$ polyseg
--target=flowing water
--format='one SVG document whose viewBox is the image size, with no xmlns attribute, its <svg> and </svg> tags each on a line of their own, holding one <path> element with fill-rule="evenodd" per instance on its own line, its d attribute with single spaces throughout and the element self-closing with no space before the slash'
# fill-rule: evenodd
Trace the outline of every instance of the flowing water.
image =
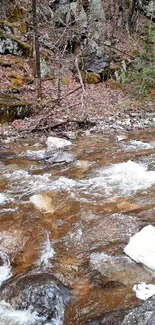
<svg viewBox="0 0 155 325">
<path fill-rule="evenodd" d="M 71 298 L 65 310 L 64 325 L 91 324 L 92 320 L 103 314 L 121 309 L 127 310 L 140 303 L 132 289 L 133 285 L 141 281 L 148 283 L 154 283 L 154 274 L 137 264 L 125 255 L 123 250 L 132 235 L 148 224 L 155 225 L 155 131 L 136 132 L 121 136 L 99 136 L 79 137 L 68 151 L 76 157 L 75 163 L 69 164 L 52 165 L 43 159 L 46 146 L 38 141 L 32 139 L 1 144 L 0 163 L 0 283 L 15 274 L 25 273 L 38 267 L 59 279 L 69 290 L 71 294 Z M 1 325 L 39 324 L 37 311 L 15 309 L 5 301 L 0 301 L 0 313 Z M 62 320 L 58 319 L 52 323 L 48 322 L 44 324 L 62 324 Z"/>
</svg>

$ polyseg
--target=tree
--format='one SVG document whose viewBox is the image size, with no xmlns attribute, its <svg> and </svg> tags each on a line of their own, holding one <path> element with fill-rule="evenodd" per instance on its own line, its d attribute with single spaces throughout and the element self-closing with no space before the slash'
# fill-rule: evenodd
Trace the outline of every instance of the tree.
<svg viewBox="0 0 155 325">
<path fill-rule="evenodd" d="M 42 98 L 42 91 L 41 74 L 40 57 L 40 47 L 39 43 L 38 28 L 37 10 L 37 0 L 32 0 L 32 5 L 33 23 L 34 37 L 35 55 L 35 61 L 37 81 L 37 86 L 38 98 Z"/>
</svg>

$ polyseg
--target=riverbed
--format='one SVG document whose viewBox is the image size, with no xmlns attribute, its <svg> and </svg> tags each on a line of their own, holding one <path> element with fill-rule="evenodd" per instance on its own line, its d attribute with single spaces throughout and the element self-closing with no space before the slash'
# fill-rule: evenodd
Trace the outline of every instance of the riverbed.
<svg viewBox="0 0 155 325">
<path fill-rule="evenodd" d="M 44 159 L 46 144 L 38 138 L 1 143 L 0 164 L 0 282 L 17 275 L 24 274 L 34 269 L 54 275 L 70 292 L 70 298 L 65 308 L 63 324 L 72 325 L 102 324 L 100 318 L 117 311 L 122 311 L 122 316 L 141 302 L 132 290 L 133 286 L 141 281 L 154 284 L 154 274 L 125 255 L 124 250 L 131 236 L 149 224 L 155 226 L 155 131 L 144 130 L 146 131 L 125 132 L 121 134 L 79 136 L 67 150 L 76 158 L 72 163 L 52 164 L 48 159 Z M 5 303 L 0 302 L 0 309 L 1 325 L 21 324 L 16 316 L 20 311 L 16 309 L 10 314 L 8 322 Z M 25 309 L 22 324 L 36 324 L 36 315 Z M 39 199 L 43 202 L 42 206 L 34 204 L 33 195 L 40 195 Z M 55 324 L 60 325 L 62 320 L 58 318 L 53 322 L 44 324 Z"/>
</svg>

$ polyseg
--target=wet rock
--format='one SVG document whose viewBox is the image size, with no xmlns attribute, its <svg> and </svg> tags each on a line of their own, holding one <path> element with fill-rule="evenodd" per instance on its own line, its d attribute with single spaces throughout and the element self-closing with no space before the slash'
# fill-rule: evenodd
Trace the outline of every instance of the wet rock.
<svg viewBox="0 0 155 325">
<path fill-rule="evenodd" d="M 79 203 L 74 201 L 72 198 L 69 198 L 66 191 L 61 191 L 61 193 L 58 191 L 52 191 L 50 192 L 46 192 L 38 194 L 36 194 L 30 197 L 31 204 L 32 203 L 33 203 L 35 207 L 44 211 L 52 213 L 56 213 L 60 218 L 65 216 L 66 213 L 70 214 L 73 213 L 74 210 L 77 205 L 78 208 L 79 204 Z"/>
<path fill-rule="evenodd" d="M 52 198 L 46 194 L 42 193 L 44 194 L 37 194 L 30 197 L 30 199 L 31 203 L 32 203 L 39 209 L 47 211 L 53 213 L 55 209 L 55 206 L 54 206 Z"/>
<path fill-rule="evenodd" d="M 147 271 L 146 271 L 140 266 L 135 263 L 125 256 L 111 256 L 103 253 L 97 252 L 96 253 L 92 253 L 90 256 L 90 264 L 93 270 L 100 272 L 100 274 L 104 276 L 113 281 L 118 281 L 122 284 L 124 285 L 128 285 L 129 283 L 134 285 L 136 281 L 140 280 L 144 278 L 144 276 L 147 276 Z"/>
<path fill-rule="evenodd" d="M 125 247 L 124 252 L 134 260 L 138 263 L 142 263 L 143 264 L 152 270 L 155 270 L 155 228 L 151 225 L 147 225 L 149 226 L 144 227 L 141 231 L 137 233 L 132 237 L 130 239 L 129 244 Z"/>
<path fill-rule="evenodd" d="M 126 313 L 126 311 L 122 309 L 121 309 L 117 311 L 114 311 L 108 312 L 91 321 L 89 324 L 90 325 L 116 325 L 121 324 L 119 323 L 123 320 Z"/>
<path fill-rule="evenodd" d="M 126 316 L 121 324 L 122 325 L 155 325 L 155 295 L 144 302 L 141 306 L 136 308 L 132 311 Z"/>
<path fill-rule="evenodd" d="M 49 150 L 61 148 L 72 145 L 71 141 L 69 141 L 65 139 L 54 137 L 50 136 L 50 138 L 49 136 L 46 143 L 47 145 L 47 150 Z"/>
<path fill-rule="evenodd" d="M 30 108 L 30 104 L 28 102 L 22 101 L 19 99 L 15 97 L 11 97 L 11 96 L 0 93 L 0 123 L 5 122 L 10 122 L 14 120 L 15 119 L 22 119 L 27 116 L 29 115 Z"/>
<path fill-rule="evenodd" d="M 60 152 L 62 151 L 58 151 L 49 155 L 51 156 L 49 157 L 48 158 L 49 154 L 45 155 L 45 159 L 49 164 L 53 164 L 68 163 L 72 163 L 75 159 L 75 157 L 71 154 L 67 152 L 64 151 Z"/>
<path fill-rule="evenodd" d="M 41 273 L 28 272 L 27 274 L 12 277 L 11 279 L 5 282 L 1 289 L 0 300 L 3 300 L 7 303 L 18 312 L 19 311 L 27 311 L 29 310 L 32 314 L 36 312 L 36 322 L 35 320 L 29 323 L 35 325 L 53 324 L 57 324 L 62 325 L 63 323 L 65 307 L 68 302 L 69 302 L 70 296 L 69 292 L 66 287 L 61 284 L 53 275 L 46 273 L 41 274 Z M 12 320 L 10 315 L 10 321 Z"/>
</svg>

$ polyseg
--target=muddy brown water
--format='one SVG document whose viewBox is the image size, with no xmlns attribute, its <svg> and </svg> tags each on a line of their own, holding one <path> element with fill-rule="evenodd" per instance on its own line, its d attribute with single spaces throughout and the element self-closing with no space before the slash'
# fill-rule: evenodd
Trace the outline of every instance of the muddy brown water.
<svg viewBox="0 0 155 325">
<path fill-rule="evenodd" d="M 10 262 L 12 274 L 23 272 L 41 263 L 64 284 L 68 287 L 72 295 L 70 302 L 66 309 L 64 323 L 66 325 L 76 324 L 85 325 L 90 323 L 94 319 L 107 312 L 122 309 L 130 309 L 141 302 L 132 290 L 133 285 L 141 281 L 154 284 L 154 274 L 127 258 L 123 250 L 130 237 L 143 227 L 149 224 L 155 225 L 155 131 L 124 133 L 122 138 L 115 136 L 80 136 L 68 150 L 75 155 L 77 161 L 69 165 L 57 165 L 53 166 L 39 158 L 47 146 L 33 139 L 8 143 L 1 143 L 0 166 L 0 253 L 6 255 Z M 45 202 L 42 210 L 32 203 L 30 199 L 35 194 L 41 194 L 41 200 Z"/>
</svg>

